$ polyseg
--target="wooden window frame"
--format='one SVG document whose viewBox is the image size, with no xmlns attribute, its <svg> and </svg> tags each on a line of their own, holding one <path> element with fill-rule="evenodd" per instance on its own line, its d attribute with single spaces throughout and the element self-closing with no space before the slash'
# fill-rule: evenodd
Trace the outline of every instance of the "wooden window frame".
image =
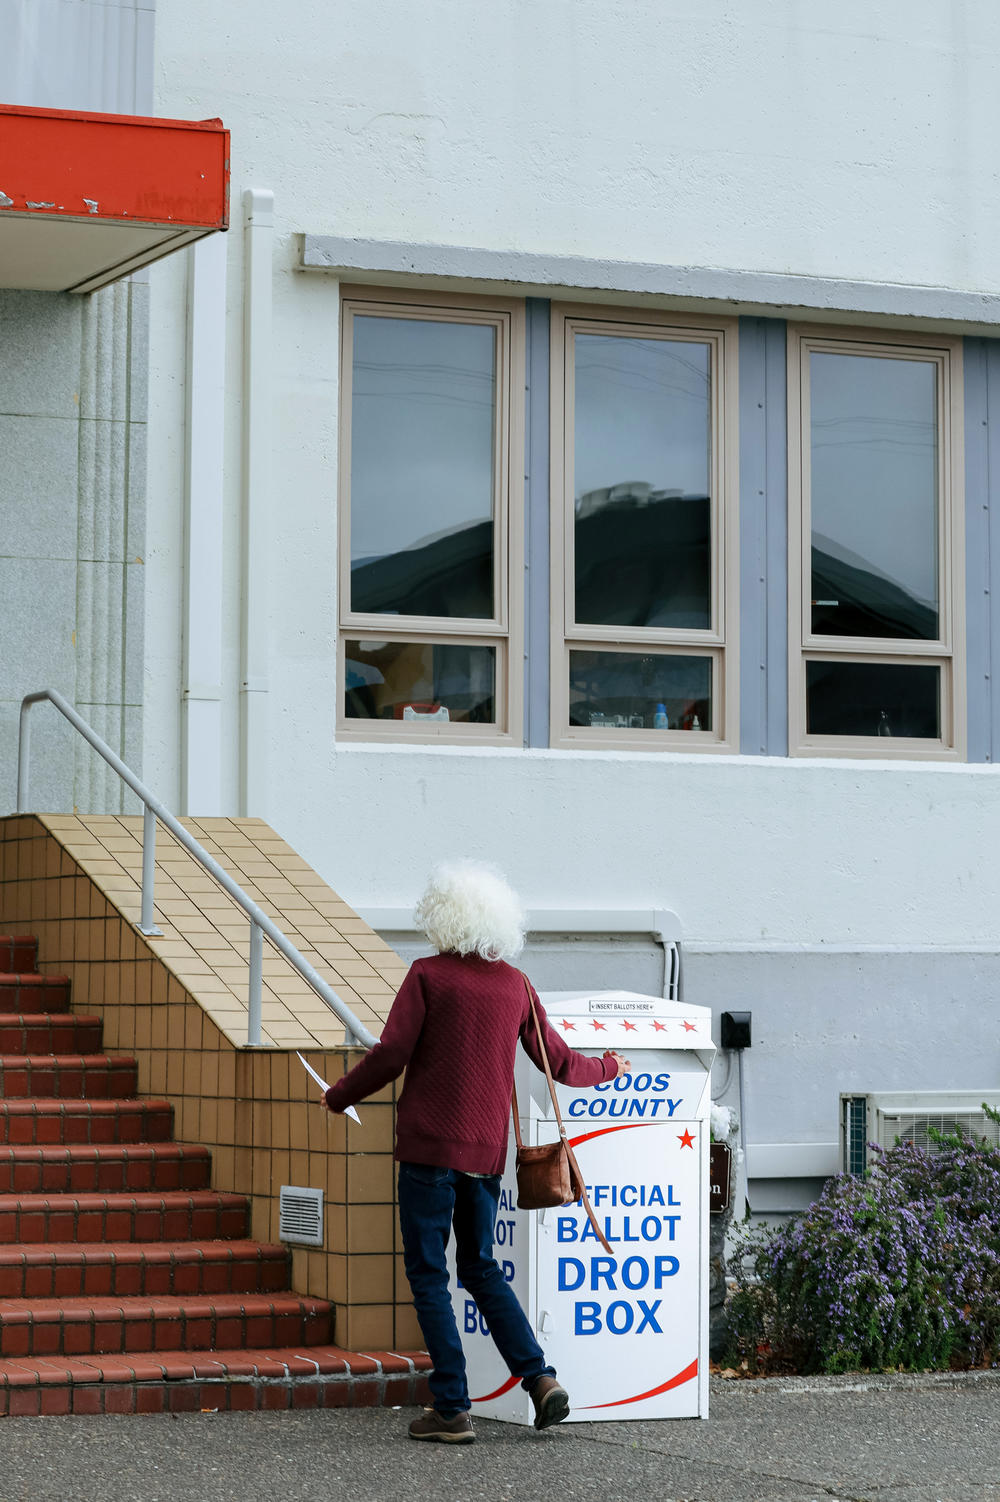
<svg viewBox="0 0 1000 1502">
<path fill-rule="evenodd" d="M 348 285 L 341 286 L 340 313 L 341 332 L 338 475 L 338 582 L 337 737 L 343 741 L 516 745 L 521 743 L 523 715 L 523 530 L 525 319 L 523 302 L 511 299 Z M 351 442 L 353 382 L 353 320 L 357 314 L 418 321 L 490 324 L 496 329 L 496 406 L 494 460 L 494 616 L 487 619 L 388 615 L 351 611 Z M 353 638 L 433 644 L 449 643 L 496 647 L 495 705 L 497 718 L 495 724 L 359 719 L 345 715 L 345 641 Z"/>
<path fill-rule="evenodd" d="M 789 752 L 790 756 L 962 761 L 966 756 L 965 607 L 964 574 L 964 444 L 962 340 L 951 337 L 793 324 L 788 325 Z M 933 362 L 937 368 L 939 637 L 933 641 L 893 638 L 836 637 L 812 633 L 810 613 L 811 554 L 809 357 L 813 351 Z M 940 738 L 933 741 L 921 738 L 809 734 L 806 730 L 806 664 L 813 660 L 899 665 L 922 663 L 940 668 Z"/>
<path fill-rule="evenodd" d="M 552 747 L 663 752 L 736 753 L 739 749 L 738 701 L 739 683 L 739 586 L 738 319 L 705 318 L 588 304 L 552 304 L 551 309 L 551 591 L 553 624 L 551 650 L 551 743 Z M 712 540 L 712 628 L 703 629 L 596 626 L 575 623 L 574 518 L 574 339 L 577 332 L 708 344 L 711 351 L 712 409 L 711 518 Z M 713 730 L 601 728 L 569 725 L 569 656 L 574 649 L 675 656 L 704 655 L 712 657 Z"/>
</svg>

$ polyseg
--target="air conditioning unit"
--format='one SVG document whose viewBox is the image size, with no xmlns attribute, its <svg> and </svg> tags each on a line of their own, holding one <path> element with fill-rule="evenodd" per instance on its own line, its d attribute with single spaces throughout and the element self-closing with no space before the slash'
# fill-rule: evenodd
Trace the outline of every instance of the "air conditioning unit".
<svg viewBox="0 0 1000 1502">
<path fill-rule="evenodd" d="M 843 1171 L 857 1174 L 865 1172 L 870 1160 L 869 1144 L 874 1143 L 883 1148 L 891 1148 L 898 1139 L 912 1142 L 925 1151 L 934 1151 L 937 1145 L 930 1134 L 931 1127 L 947 1135 L 959 1131 L 996 1143 L 1000 1142 L 1000 1127 L 983 1112 L 983 1102 L 1000 1111 L 1000 1091 L 995 1089 L 921 1092 L 882 1092 L 863 1095 L 841 1094 L 841 1158 Z"/>
</svg>

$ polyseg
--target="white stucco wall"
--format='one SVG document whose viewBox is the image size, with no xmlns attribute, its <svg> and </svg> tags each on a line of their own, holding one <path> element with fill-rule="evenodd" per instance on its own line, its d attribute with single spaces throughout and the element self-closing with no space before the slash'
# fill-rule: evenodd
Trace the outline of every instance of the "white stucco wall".
<svg viewBox="0 0 1000 1502">
<path fill-rule="evenodd" d="M 677 913 L 688 942 L 898 945 L 990 943 L 1000 938 L 1000 866 L 995 855 L 1000 813 L 1000 780 L 994 769 L 603 753 L 444 751 L 350 747 L 328 759 L 330 800 L 299 836 L 310 858 L 342 872 L 358 905 L 402 905 L 414 898 L 431 860 L 464 852 L 482 853 L 507 867 L 529 907 L 664 907 Z M 275 791 L 290 820 L 296 796 Z"/>
<path fill-rule="evenodd" d="M 1000 222 L 995 154 L 1000 108 L 995 82 L 1000 43 L 1000 12 L 988 4 L 941 5 L 938 0 L 845 0 L 836 6 L 793 0 L 433 0 L 416 7 L 407 0 L 308 0 L 278 9 L 266 0 L 208 7 L 190 0 L 159 0 L 156 16 L 157 111 L 184 115 L 221 114 L 233 129 L 235 186 L 257 177 L 277 191 L 279 220 L 288 228 L 353 235 L 986 289 L 999 286 L 994 247 Z"/>
<path fill-rule="evenodd" d="M 274 450 L 268 613 L 271 795 L 262 812 L 358 905 L 410 903 L 432 857 L 462 849 L 500 860 L 533 906 L 668 906 L 679 912 L 687 937 L 702 942 L 992 943 L 998 936 L 997 775 L 990 769 L 635 755 L 334 748 L 337 285 L 294 272 L 299 231 L 985 289 L 1000 288 L 995 152 L 1000 101 L 992 84 L 1000 43 L 1000 14 L 990 6 L 941 6 L 936 0 L 848 1 L 835 8 L 782 0 L 431 0 L 417 8 L 406 0 L 205 6 L 190 0 L 158 0 L 156 28 L 156 112 L 187 117 L 222 115 L 233 134 L 233 229 L 230 233 L 224 562 L 224 808 L 235 809 L 239 610 L 241 191 L 251 185 L 275 191 Z M 185 268 L 181 256 L 153 268 L 145 771 L 167 802 L 178 803 Z"/>
</svg>

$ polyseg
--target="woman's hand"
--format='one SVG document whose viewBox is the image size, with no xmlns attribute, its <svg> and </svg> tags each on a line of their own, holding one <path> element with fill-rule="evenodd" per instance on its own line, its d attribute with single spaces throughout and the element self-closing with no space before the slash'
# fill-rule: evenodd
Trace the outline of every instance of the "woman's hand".
<svg viewBox="0 0 1000 1502">
<path fill-rule="evenodd" d="M 630 1062 L 624 1058 L 614 1050 L 605 1050 L 603 1057 L 614 1059 L 616 1063 L 618 1076 L 623 1076 L 631 1073 L 632 1066 Z"/>
</svg>

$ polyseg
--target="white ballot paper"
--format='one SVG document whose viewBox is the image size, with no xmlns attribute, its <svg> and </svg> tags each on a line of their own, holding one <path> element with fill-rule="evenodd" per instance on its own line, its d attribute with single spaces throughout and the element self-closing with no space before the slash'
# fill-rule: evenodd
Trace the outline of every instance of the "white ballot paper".
<svg viewBox="0 0 1000 1502">
<path fill-rule="evenodd" d="M 297 1056 L 305 1069 L 320 1087 L 325 1096 L 329 1086 L 304 1058 L 301 1053 L 297 1051 Z M 360 1117 L 353 1106 L 345 1106 L 343 1114 L 347 1115 L 360 1125 Z"/>
</svg>

